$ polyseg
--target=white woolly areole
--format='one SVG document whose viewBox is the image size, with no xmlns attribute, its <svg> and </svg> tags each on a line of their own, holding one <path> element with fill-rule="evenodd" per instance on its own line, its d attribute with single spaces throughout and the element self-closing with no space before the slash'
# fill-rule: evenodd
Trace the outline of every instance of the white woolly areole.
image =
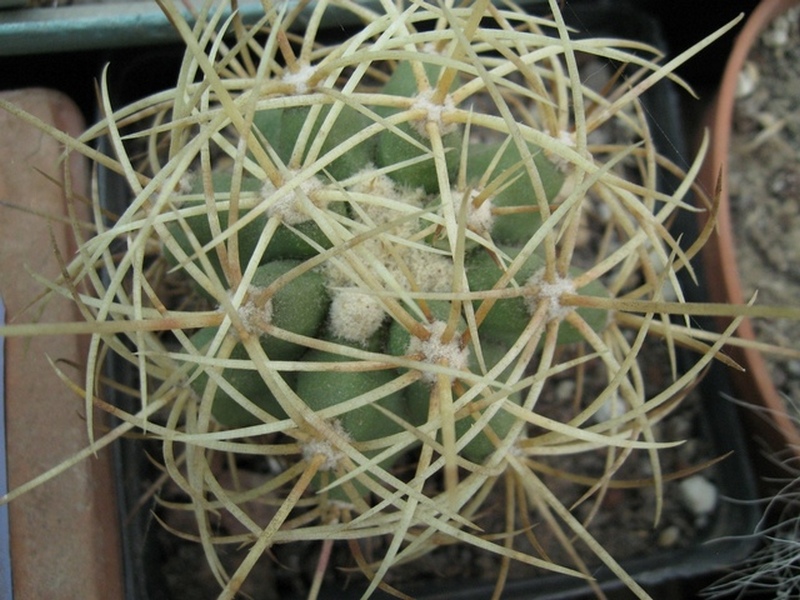
<svg viewBox="0 0 800 600">
<path fill-rule="evenodd" d="M 433 122 L 437 124 L 442 135 L 445 135 L 457 129 L 457 123 L 444 124 L 442 117 L 444 114 L 455 109 L 455 106 L 450 95 L 445 96 L 443 104 L 434 103 L 431 99 L 435 90 L 427 90 L 417 95 L 411 106 L 411 110 L 422 109 L 426 112 L 426 118 L 415 122 L 414 127 L 422 136 L 427 136 L 426 127 L 427 123 Z"/>
<path fill-rule="evenodd" d="M 423 291 L 438 292 L 446 292 L 452 289 L 454 266 L 452 260 L 448 257 L 419 249 L 411 248 L 405 253 L 405 258 L 408 269 L 410 270 L 419 289 Z M 402 275 L 397 268 L 397 277 Z"/>
<path fill-rule="evenodd" d="M 276 187 L 269 181 L 265 183 L 261 190 L 262 201 L 269 201 L 273 204 L 266 210 L 268 217 L 277 216 L 285 223 L 289 225 L 296 225 L 310 220 L 311 216 L 306 211 L 304 207 L 304 199 L 308 198 L 316 207 L 324 208 L 324 203 L 320 200 L 318 192 L 324 187 L 321 181 L 313 177 L 301 183 L 294 191 L 281 193 L 277 199 L 272 199 L 277 191 Z M 289 173 L 289 180 L 294 173 Z"/>
<path fill-rule="evenodd" d="M 464 199 L 465 194 L 461 194 L 457 191 L 453 190 L 453 197 L 455 201 L 459 197 L 468 203 L 467 210 L 467 220 L 466 224 L 469 229 L 480 235 L 488 234 L 492 229 L 494 222 L 494 216 L 492 213 L 492 198 L 485 199 L 477 208 L 474 203 L 474 199 L 481 193 L 481 190 L 474 189 L 469 192 L 469 197 Z"/>
<path fill-rule="evenodd" d="M 189 194 L 192 190 L 194 181 L 196 177 L 193 172 L 187 171 L 180 177 L 178 183 L 176 191 L 181 194 Z"/>
<path fill-rule="evenodd" d="M 563 173 L 569 171 L 570 163 L 567 159 L 549 151 L 545 151 L 545 155 L 551 160 L 556 168 Z M 575 136 L 573 132 L 565 131 L 561 131 L 556 139 L 560 143 L 570 148 L 574 148 L 576 144 Z"/>
<path fill-rule="evenodd" d="M 541 270 L 535 274 L 525 283 L 529 286 L 538 288 L 538 292 L 525 296 L 525 302 L 528 310 L 532 315 L 542 301 L 548 304 L 548 320 L 562 320 L 575 308 L 567 306 L 563 306 L 560 301 L 563 294 L 575 294 L 575 289 L 574 284 L 570 278 L 562 278 L 556 275 L 555 281 L 551 282 L 544 281 L 544 270 Z"/>
<path fill-rule="evenodd" d="M 272 300 L 268 299 L 264 305 L 258 305 L 252 298 L 264 289 L 252 285 L 248 289 L 248 293 L 239 308 L 238 313 L 242 321 L 244 328 L 250 333 L 259 335 L 263 333 L 263 325 L 271 323 L 273 314 L 273 309 Z"/>
<path fill-rule="evenodd" d="M 317 438 L 308 441 L 300 443 L 302 456 L 306 461 L 310 461 L 315 457 L 322 454 L 326 459 L 318 469 L 322 471 L 327 471 L 335 469 L 339 462 L 344 458 L 345 454 L 338 450 L 329 440 Z M 332 426 L 336 430 L 337 434 L 345 438 L 348 442 L 352 442 L 352 439 L 342 426 L 339 420 L 332 421 Z"/>
<path fill-rule="evenodd" d="M 362 222 L 366 220 L 379 227 L 408 213 L 402 209 L 407 206 L 410 210 L 423 207 L 424 193 L 421 189 L 411 189 L 398 186 L 388 175 L 375 171 L 374 167 L 358 172 L 356 181 L 347 187 L 348 191 L 373 197 L 376 202 L 360 202 L 359 207 L 365 215 L 365 220 L 357 215 L 356 219 Z M 406 220 L 401 224 L 389 230 L 389 232 L 400 237 L 410 237 L 418 228 L 418 220 Z"/>
<path fill-rule="evenodd" d="M 450 290 L 453 277 L 453 264 L 450 258 L 422 247 L 393 244 L 390 253 L 387 241 L 389 236 L 405 239 L 413 238 L 420 228 L 420 219 L 401 219 L 405 215 L 423 206 L 424 194 L 421 190 L 399 187 L 387 176 L 372 169 L 363 169 L 347 189 L 351 192 L 373 197 L 375 201 L 363 201 L 353 197 L 353 203 L 358 202 L 358 210 L 354 212 L 354 220 L 369 226 L 381 226 L 400 218 L 400 223 L 375 237 L 364 240 L 359 246 L 380 264 L 402 288 L 407 289 L 411 287 L 406 274 L 398 264 L 398 257 L 405 264 L 419 291 L 445 292 Z M 323 268 L 329 287 L 348 287 L 354 284 L 346 273 L 327 261 Z M 376 275 L 383 277 L 374 269 Z"/>
<path fill-rule="evenodd" d="M 376 298 L 362 292 L 355 288 L 345 288 L 334 291 L 329 310 L 329 327 L 332 334 L 337 337 L 364 345 L 367 341 L 380 327 L 386 317 L 386 313 L 380 301 Z"/>
<path fill-rule="evenodd" d="M 422 45 L 421 50 L 423 54 L 427 54 L 443 56 L 450 56 L 449 44 L 440 47 L 439 43 L 435 42 L 427 42 Z"/>
<path fill-rule="evenodd" d="M 563 130 L 559 133 L 558 140 L 562 143 L 570 147 L 575 147 L 576 143 L 575 140 L 575 136 L 573 132 Z"/>
<path fill-rule="evenodd" d="M 306 94 L 309 90 L 308 81 L 316 70 L 309 64 L 302 64 L 294 71 L 289 71 L 285 72 L 282 78 L 282 81 L 292 86 L 296 94 Z"/>
<path fill-rule="evenodd" d="M 515 441 L 508 449 L 508 454 L 514 457 L 519 458 L 525 458 L 527 455 L 527 453 L 520 443 L 523 440 L 520 438 Z"/>
<path fill-rule="evenodd" d="M 421 354 L 424 362 L 439 365 L 458 370 L 464 370 L 468 367 L 469 347 L 460 347 L 459 336 L 454 336 L 447 342 L 441 340 L 447 326 L 447 322 L 438 320 L 426 326 L 431 335 L 426 341 L 413 336 L 406 351 L 410 354 Z M 422 376 L 423 381 L 431 383 L 436 380 L 436 373 L 424 372 Z"/>
<path fill-rule="evenodd" d="M 389 176 L 375 168 L 374 165 L 369 165 L 356 173 L 353 183 L 348 186 L 348 190 L 360 193 L 370 194 L 385 198 L 393 198 L 399 196 L 399 191 L 394 181 Z"/>
</svg>

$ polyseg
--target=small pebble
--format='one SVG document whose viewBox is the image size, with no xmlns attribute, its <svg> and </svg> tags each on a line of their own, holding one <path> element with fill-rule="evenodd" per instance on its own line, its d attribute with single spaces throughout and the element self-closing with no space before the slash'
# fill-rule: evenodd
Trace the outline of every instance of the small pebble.
<svg viewBox="0 0 800 600">
<path fill-rule="evenodd" d="M 558 383 L 555 389 L 555 395 L 559 402 L 570 402 L 574 397 L 576 385 L 575 381 L 570 379 L 566 379 L 559 382 Z"/>
<path fill-rule="evenodd" d="M 744 64 L 737 78 L 737 83 L 735 93 L 735 98 L 744 98 L 752 94 L 755 90 L 758 84 L 759 78 L 759 72 L 757 67 L 753 62 L 747 61 Z"/>
<path fill-rule="evenodd" d="M 792 20 L 790 15 L 783 15 L 776 18 L 768 29 L 763 33 L 762 38 L 763 42 L 768 46 L 774 48 L 782 48 L 788 44 L 790 37 L 790 31 L 792 27 Z"/>
<path fill-rule="evenodd" d="M 593 417 L 596 422 L 601 423 L 606 422 L 623 414 L 628 410 L 627 405 L 624 400 L 615 394 L 604 403 L 596 412 Z"/>
<path fill-rule="evenodd" d="M 787 371 L 796 377 L 800 376 L 800 360 L 791 360 L 787 362 L 786 367 Z"/>
<path fill-rule="evenodd" d="M 686 507 L 696 518 L 699 523 L 704 524 L 708 517 L 716 507 L 718 499 L 718 492 L 717 487 L 704 477 L 700 475 L 696 475 L 686 479 L 681 482 L 679 487 L 681 496 L 681 500 Z"/>
<path fill-rule="evenodd" d="M 679 527 L 673 525 L 665 528 L 659 535 L 657 542 L 658 546 L 662 548 L 670 548 L 676 545 L 680 538 L 681 534 Z"/>
</svg>

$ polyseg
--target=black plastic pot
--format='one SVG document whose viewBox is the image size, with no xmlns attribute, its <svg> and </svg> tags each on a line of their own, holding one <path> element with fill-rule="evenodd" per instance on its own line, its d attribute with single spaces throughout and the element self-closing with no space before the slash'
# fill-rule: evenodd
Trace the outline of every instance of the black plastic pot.
<svg viewBox="0 0 800 600">
<path fill-rule="evenodd" d="M 700 386 L 703 397 L 702 418 L 695 426 L 699 436 L 712 441 L 715 455 L 732 454 L 715 467 L 720 496 L 738 502 L 721 502 L 701 540 L 690 548 L 674 551 L 655 551 L 652 555 L 622 562 L 627 571 L 655 597 L 688 597 L 723 568 L 740 561 L 751 553 L 755 542 L 745 537 L 752 532 L 759 516 L 751 501 L 756 497 L 756 485 L 735 407 L 723 397 L 729 386 L 725 369 L 715 362 Z M 152 534 L 157 525 L 150 514 L 153 506 L 138 506 L 144 483 L 159 475 L 147 459 L 141 441 L 126 440 L 118 446 L 118 455 L 124 528 L 129 600 L 167 600 L 166 587 L 160 568 L 165 556 Z M 630 6 L 587 3 L 568 3 L 565 17 L 581 34 L 637 39 L 664 48 L 657 23 Z M 143 87 L 143 75 L 156 71 L 162 74 L 164 85 L 173 80 L 181 53 L 179 48 L 165 47 L 141 53 L 128 50 L 112 58 L 112 97 L 118 106 L 156 89 L 161 83 L 150 80 Z M 661 153 L 680 165 L 688 165 L 683 135 L 681 114 L 676 89 L 664 81 L 647 93 L 645 100 L 657 146 Z M 588 596 L 588 587 L 578 580 L 556 576 L 545 576 L 534 580 L 510 581 L 502 598 L 515 599 L 576 599 Z M 413 596 L 429 600 L 442 599 L 482 600 L 491 596 L 492 587 L 464 580 L 421 582 L 419 587 L 402 589 Z M 610 597 L 627 597 L 625 587 L 603 567 L 595 575 Z M 122 199 L 127 194 L 123 184 L 108 173 L 103 179 L 100 197 Z M 688 241 L 696 236 L 696 221 L 687 215 L 675 225 Z M 334 590 L 322 594 L 323 598 L 359 598 L 360 586 L 354 582 L 345 591 Z M 683 280 L 688 301 L 702 300 L 705 295 L 703 288 Z M 120 373 L 112 363 L 109 368 L 113 376 L 135 386 L 136 373 Z M 666 174 L 661 181 L 662 190 L 669 191 L 678 183 Z M 376 598 L 390 597 L 378 592 Z M 690 357 L 682 356 L 685 365 Z"/>
</svg>

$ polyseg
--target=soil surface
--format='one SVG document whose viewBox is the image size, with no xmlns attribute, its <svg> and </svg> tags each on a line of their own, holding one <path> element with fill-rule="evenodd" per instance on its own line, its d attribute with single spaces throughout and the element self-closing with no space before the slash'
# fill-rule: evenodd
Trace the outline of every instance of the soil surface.
<svg viewBox="0 0 800 600">
<path fill-rule="evenodd" d="M 739 82 L 739 95 L 735 107 L 728 172 L 733 223 L 737 234 L 737 258 L 746 298 L 758 291 L 758 303 L 766 305 L 797 305 L 800 301 L 800 94 L 800 7 L 777 19 L 763 35 L 747 61 Z M 796 402 L 789 403 L 796 418 L 800 419 L 800 360 L 769 358 L 768 363 L 772 377 L 779 391 Z M 759 340 L 785 347 L 798 348 L 800 338 L 800 322 L 758 319 L 753 322 Z"/>
</svg>

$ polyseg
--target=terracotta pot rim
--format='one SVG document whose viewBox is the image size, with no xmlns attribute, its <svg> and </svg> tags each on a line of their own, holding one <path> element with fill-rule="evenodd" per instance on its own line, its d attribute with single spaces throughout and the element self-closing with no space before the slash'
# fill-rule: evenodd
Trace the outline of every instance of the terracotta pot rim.
<svg viewBox="0 0 800 600">
<path fill-rule="evenodd" d="M 738 76 L 760 35 L 774 19 L 793 7 L 800 6 L 800 0 L 763 0 L 748 18 L 736 39 L 725 68 L 717 96 L 705 124 L 710 130 L 710 146 L 701 177 L 703 188 L 710 192 L 715 189 L 717 178 L 721 173 L 722 183 L 720 191 L 717 234 L 710 239 L 705 252 L 710 294 L 712 301 L 745 304 L 736 258 L 736 247 L 731 220 L 726 168 L 731 133 Z M 742 400 L 749 404 L 762 404 L 766 414 L 759 416 L 767 418 L 783 439 L 780 444 L 771 445 L 773 450 L 791 449 L 795 455 L 800 456 L 800 428 L 788 415 L 786 404 L 770 378 L 763 355 L 752 348 L 733 353 L 748 374 L 733 378 L 737 381 L 738 392 L 749 395 Z M 753 340 L 755 336 L 750 320 L 744 320 L 737 333 L 743 338 Z"/>
</svg>

